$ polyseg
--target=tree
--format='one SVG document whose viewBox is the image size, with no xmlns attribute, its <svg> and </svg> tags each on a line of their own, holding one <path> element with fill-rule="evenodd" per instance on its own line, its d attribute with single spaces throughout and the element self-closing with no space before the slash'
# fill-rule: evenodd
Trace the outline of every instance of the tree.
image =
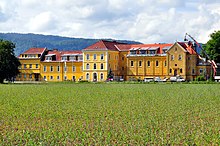
<svg viewBox="0 0 220 146">
<path fill-rule="evenodd" d="M 207 53 L 210 57 L 211 59 L 218 63 L 220 63 L 220 31 L 216 31 L 210 35 L 211 39 L 205 44 L 204 48 Z"/>
<path fill-rule="evenodd" d="M 8 41 L 0 40 L 0 83 L 3 83 L 4 79 L 11 81 L 13 77 L 15 77 L 19 72 L 18 67 L 21 65 L 17 57 L 15 56 L 14 51 L 15 46 L 12 42 Z"/>
<path fill-rule="evenodd" d="M 108 79 L 113 79 L 113 74 L 111 68 L 110 69 L 107 76 Z"/>
</svg>

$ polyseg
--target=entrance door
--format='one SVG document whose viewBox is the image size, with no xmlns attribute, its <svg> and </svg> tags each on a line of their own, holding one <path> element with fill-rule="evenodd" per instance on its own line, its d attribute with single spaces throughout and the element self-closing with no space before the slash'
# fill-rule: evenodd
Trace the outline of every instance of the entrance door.
<svg viewBox="0 0 220 146">
<path fill-rule="evenodd" d="M 39 81 L 39 74 L 34 74 L 35 81 Z"/>
<path fill-rule="evenodd" d="M 174 76 L 177 76 L 177 69 L 175 69 L 174 72 Z"/>
<path fill-rule="evenodd" d="M 96 82 L 97 80 L 97 73 L 93 73 L 93 81 Z"/>
<path fill-rule="evenodd" d="M 74 83 L 76 79 L 74 75 L 72 78 L 72 81 L 74 81 Z"/>
</svg>

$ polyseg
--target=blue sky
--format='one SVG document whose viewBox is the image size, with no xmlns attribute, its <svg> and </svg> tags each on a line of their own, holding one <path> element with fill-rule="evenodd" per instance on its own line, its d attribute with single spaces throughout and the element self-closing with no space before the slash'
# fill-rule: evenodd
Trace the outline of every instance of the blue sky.
<svg viewBox="0 0 220 146">
<path fill-rule="evenodd" d="M 123 39 L 140 41 L 144 43 L 172 43 L 176 41 L 182 41 L 186 32 L 192 35 L 198 41 L 204 43 L 208 41 L 210 33 L 220 29 L 220 0 L 163 0 L 120 0 L 46 0 L 42 1 L 36 0 L 0 0 L 0 32 L 34 33 L 67 36 L 72 37 L 95 38 L 104 38 Z"/>
</svg>

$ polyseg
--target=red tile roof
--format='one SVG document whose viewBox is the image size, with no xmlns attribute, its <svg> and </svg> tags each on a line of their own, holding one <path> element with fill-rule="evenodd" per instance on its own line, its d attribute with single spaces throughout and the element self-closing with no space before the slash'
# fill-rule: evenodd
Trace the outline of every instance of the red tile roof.
<svg viewBox="0 0 220 146">
<path fill-rule="evenodd" d="M 195 54 L 196 55 L 197 54 L 195 50 L 193 49 L 193 45 L 191 44 L 189 44 L 185 42 L 178 42 L 178 44 L 182 46 L 188 53 L 189 51 L 189 54 Z"/>
<path fill-rule="evenodd" d="M 82 50 L 85 51 L 94 51 L 99 50 L 97 51 L 108 50 L 115 51 L 119 51 L 117 47 L 114 45 L 122 44 L 124 43 L 115 42 L 117 41 L 111 41 L 101 40 L 92 45 Z"/>
<path fill-rule="evenodd" d="M 61 61 L 61 57 L 64 55 L 82 55 L 82 51 L 78 50 L 64 51 L 53 50 L 49 50 L 47 54 L 46 55 L 46 56 L 49 55 L 47 56 L 51 55 L 55 55 L 56 56 L 56 60 L 54 61 Z"/>
<path fill-rule="evenodd" d="M 153 48 L 159 48 L 157 53 L 160 54 L 164 53 L 163 52 L 163 48 L 167 48 L 172 46 L 174 44 L 133 44 L 127 45 L 125 44 L 121 45 L 122 44 L 118 45 L 117 46 L 120 52 L 121 51 L 128 51 L 134 48 L 138 49 L 137 48 L 141 50 L 142 49 L 149 50 Z"/>
<path fill-rule="evenodd" d="M 45 48 L 31 48 L 29 49 L 23 53 L 21 54 L 41 54 L 47 49 Z"/>
</svg>

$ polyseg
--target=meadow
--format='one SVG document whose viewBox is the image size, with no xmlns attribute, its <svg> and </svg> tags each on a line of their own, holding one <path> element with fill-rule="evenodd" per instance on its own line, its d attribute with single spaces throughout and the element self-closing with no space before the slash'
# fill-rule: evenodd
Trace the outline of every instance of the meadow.
<svg viewBox="0 0 220 146">
<path fill-rule="evenodd" d="M 8 84 L 0 85 L 0 145 L 220 145 L 220 84 L 136 84 L 113 84 L 109 83 L 101 84 L 86 83 L 80 84 L 50 83 L 48 84 Z"/>
</svg>

